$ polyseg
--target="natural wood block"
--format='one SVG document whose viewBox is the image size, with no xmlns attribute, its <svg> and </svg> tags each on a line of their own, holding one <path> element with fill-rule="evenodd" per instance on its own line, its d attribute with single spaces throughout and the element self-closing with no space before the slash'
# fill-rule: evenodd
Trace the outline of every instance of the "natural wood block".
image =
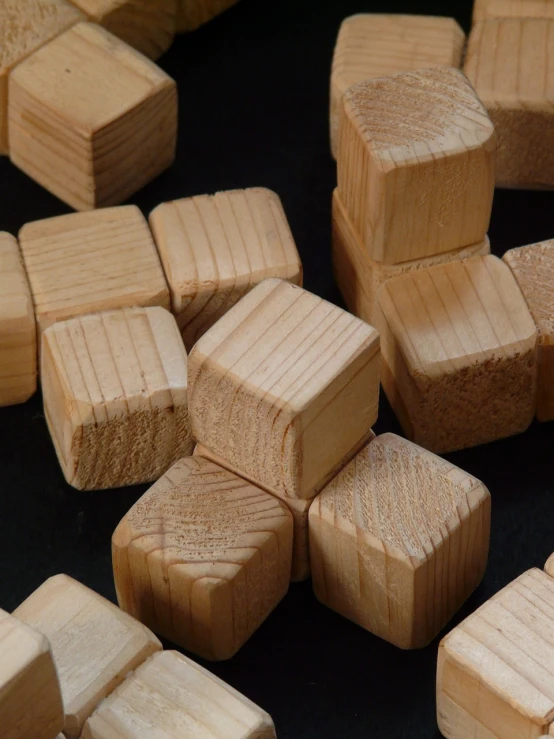
<svg viewBox="0 0 554 739">
<path fill-rule="evenodd" d="M 161 650 L 161 643 L 148 629 L 101 596 L 66 575 L 59 575 L 49 579 L 33 593 L 14 612 L 14 616 L 41 632 L 49 639 L 58 671 L 65 710 L 64 734 L 68 737 L 79 737 L 85 722 L 99 703 L 111 693 L 125 678 L 128 672 L 136 668 L 156 651 Z"/>
<path fill-rule="evenodd" d="M 134 505 L 115 530 L 112 541 L 113 564 L 116 589 L 121 607 L 160 634 L 186 649 L 207 659 L 218 660 L 231 658 L 262 623 L 287 592 L 290 578 L 293 529 L 292 517 L 284 503 L 219 466 L 198 456 L 181 459 Z"/>
<path fill-rule="evenodd" d="M 550 576 L 554 578 L 554 554 L 550 556 L 545 565 L 545 572 Z"/>
<path fill-rule="evenodd" d="M 382 384 L 408 438 L 437 454 L 481 444 L 522 432 L 531 424 L 534 415 L 536 400 L 538 356 L 538 337 L 536 327 L 514 278 L 505 263 L 493 256 L 484 256 L 451 263 L 402 276 L 386 282 L 378 293 L 382 352 Z"/>
<path fill-rule="evenodd" d="M 334 52 L 331 77 L 331 107 L 330 114 L 332 156 L 337 157 L 339 120 L 343 96 L 348 88 L 367 79 L 381 78 L 398 73 L 439 66 L 460 67 L 465 40 L 465 34 L 453 18 L 413 15 L 387 14 L 356 14 L 345 19 L 340 28 Z"/>
<path fill-rule="evenodd" d="M 473 10 L 473 22 L 483 21 L 501 18 L 510 18 L 514 17 L 521 18 L 554 18 L 554 5 L 551 0 L 475 0 Z"/>
<path fill-rule="evenodd" d="M 195 30 L 235 4 L 238 0 L 178 0 L 177 27 L 178 32 L 192 31 Z"/>
<path fill-rule="evenodd" d="M 278 277 L 300 285 L 302 281 L 302 267 L 291 231 L 279 197 L 273 192 L 264 188 L 250 188 L 184 199 L 161 204 L 151 214 L 149 219 L 170 288 L 173 312 L 176 316 L 186 345 L 189 349 L 222 315 L 255 285 L 268 277 Z"/>
<path fill-rule="evenodd" d="M 177 133 L 177 92 L 175 82 L 152 62 L 99 26 L 89 23 L 79 23 L 29 57 L 12 72 L 9 79 L 9 124 L 10 156 L 13 163 L 55 195 L 77 210 L 86 210 L 119 204 L 153 179 L 170 165 L 174 159 Z"/>
<path fill-rule="evenodd" d="M 311 499 L 320 488 L 320 484 L 332 470 L 336 470 L 369 432 L 377 417 L 379 378 L 379 336 L 376 330 L 337 307 L 294 285 L 277 279 L 270 279 L 259 284 L 217 322 L 196 344 L 189 357 L 189 403 L 193 438 L 262 486 L 283 498 Z"/>
<path fill-rule="evenodd" d="M 363 82 L 353 86 L 344 95 L 341 116 L 338 164 L 338 186 L 344 205 L 372 260 L 392 264 L 443 253 L 481 242 L 487 234 L 494 190 L 496 145 L 493 125 L 471 85 L 459 70 L 443 67 L 401 74 Z"/>
</svg>

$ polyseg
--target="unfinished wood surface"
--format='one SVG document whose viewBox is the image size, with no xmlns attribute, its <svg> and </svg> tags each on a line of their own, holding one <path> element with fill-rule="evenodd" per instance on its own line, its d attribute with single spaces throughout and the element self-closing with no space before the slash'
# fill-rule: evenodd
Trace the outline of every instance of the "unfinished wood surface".
<svg viewBox="0 0 554 739">
<path fill-rule="evenodd" d="M 64 725 L 64 712 L 59 682 L 48 638 L 0 609 L 0 716 L 1 739 L 54 739 Z"/>
<path fill-rule="evenodd" d="M 546 573 L 550 576 L 554 578 L 554 554 L 549 557 L 549 558 L 546 563 L 544 569 Z"/>
<path fill-rule="evenodd" d="M 494 190 L 496 145 L 493 125 L 471 85 L 459 70 L 445 67 L 418 71 L 360 83 L 345 92 L 341 116 L 338 167 L 338 185 L 341 197 L 354 226 L 373 260 L 392 264 L 439 254 L 481 242 L 487 234 Z"/>
<path fill-rule="evenodd" d="M 554 581 L 538 569 L 533 569 L 525 573 L 498 593 L 444 638 L 439 649 L 437 679 L 437 708 L 439 728 L 447 739 L 467 739 L 471 736 L 486 739 L 509 739 L 534 738 L 549 732 L 554 714 Z"/>
<path fill-rule="evenodd" d="M 505 263 L 490 255 L 452 263 L 399 277 L 385 283 L 378 293 L 382 352 L 382 384 L 407 437 L 437 454 L 482 444 L 522 432 L 531 424 L 535 412 L 538 365 L 538 334 L 532 317 L 514 278 Z"/>
<path fill-rule="evenodd" d="M 79 23 L 28 58 L 11 73 L 9 81 L 9 118 L 10 157 L 13 163 L 55 195 L 77 210 L 87 210 L 121 203 L 167 168 L 174 160 L 177 132 L 177 91 L 175 82 L 152 62 L 96 24 Z"/>
<path fill-rule="evenodd" d="M 473 10 L 473 22 L 483 21 L 501 18 L 554 18 L 554 3 L 550 0 L 475 0 Z"/>
<path fill-rule="evenodd" d="M 195 30 L 235 4 L 239 0 L 178 0 L 177 27 L 178 32 L 192 31 Z"/>
<path fill-rule="evenodd" d="M 345 19 L 340 28 L 334 52 L 331 77 L 331 109 L 330 113 L 331 133 L 331 146 L 333 157 L 337 157 L 339 119 L 343 95 L 349 87 L 367 79 L 384 77 L 398 73 L 439 66 L 459 67 L 465 42 L 465 34 L 453 18 L 415 15 L 387 14 L 356 14 Z"/>
<path fill-rule="evenodd" d="M 135 504 L 122 520 L 113 535 L 112 546 L 115 586 L 121 607 L 160 634 L 190 651 L 211 661 L 231 658 L 263 622 L 287 592 L 290 578 L 293 531 L 292 517 L 284 503 L 212 462 L 197 456 L 180 460 Z"/>
<path fill-rule="evenodd" d="M 161 204 L 151 214 L 149 220 L 171 292 L 172 309 L 177 318 L 186 345 L 189 349 L 222 315 L 255 285 L 268 277 L 278 277 L 298 284 L 302 284 L 302 266 L 288 222 L 279 197 L 273 192 L 264 188 L 250 188 L 194 197 Z"/>
<path fill-rule="evenodd" d="M 370 430 L 377 417 L 379 382 L 379 336 L 376 330 L 337 307 L 290 283 L 270 278 L 258 285 L 217 322 L 196 344 L 189 357 L 189 403 L 193 437 L 232 466 L 281 497 L 311 499 L 328 474 L 339 467 Z"/>
<path fill-rule="evenodd" d="M 174 651 L 166 651 L 152 657 L 132 674 L 100 707 L 85 725 L 82 739 L 169 739 L 174 736 L 183 739 L 275 739 L 276 735 L 272 719 L 268 714 L 234 689 L 193 661 Z"/>
</svg>

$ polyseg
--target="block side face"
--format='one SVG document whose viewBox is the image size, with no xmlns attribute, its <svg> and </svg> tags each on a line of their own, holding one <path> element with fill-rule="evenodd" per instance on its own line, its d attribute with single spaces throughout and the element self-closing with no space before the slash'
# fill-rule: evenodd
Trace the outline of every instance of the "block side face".
<svg viewBox="0 0 554 739">
<path fill-rule="evenodd" d="M 554 10 L 549 0 L 476 0 L 474 5 L 473 18 L 473 22 L 483 21 L 498 18 L 521 17 L 554 18 Z"/>
<path fill-rule="evenodd" d="M 236 4 L 237 0 L 210 0 L 207 2 L 204 0 L 178 0 L 177 27 L 177 32 L 187 32 L 195 30 L 215 17 Z"/>
</svg>

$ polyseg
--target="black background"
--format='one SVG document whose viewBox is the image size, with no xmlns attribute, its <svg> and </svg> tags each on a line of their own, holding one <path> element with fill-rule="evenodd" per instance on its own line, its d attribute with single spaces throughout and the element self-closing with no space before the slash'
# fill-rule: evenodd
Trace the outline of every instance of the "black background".
<svg viewBox="0 0 554 739">
<path fill-rule="evenodd" d="M 365 2 L 353 0 L 246 0 L 196 33 L 180 37 L 159 64 L 179 82 L 180 128 L 177 161 L 173 168 L 131 199 L 147 213 L 164 200 L 234 188 L 265 185 L 281 195 L 304 263 L 306 288 L 340 305 L 332 277 L 330 257 L 330 200 L 336 177 L 328 140 L 328 85 L 333 46 L 341 18 L 356 12 L 401 12 L 455 16 L 467 31 L 471 12 L 471 2 Z M 291 586 L 288 597 L 232 661 L 207 666 L 272 714 L 280 739 L 439 737 L 435 721 L 434 676 L 438 640 L 424 650 L 406 653 L 388 645 L 315 602 L 309 582 Z M 109 541 L 114 527 L 146 487 L 90 493 L 77 492 L 65 484 L 48 436 L 38 395 L 26 405 L 0 410 L 0 607 L 11 611 L 47 577 L 63 571 L 114 600 Z M 554 549 L 553 424 L 535 424 L 525 435 L 448 456 L 450 460 L 484 481 L 493 495 L 493 523 L 490 561 L 485 580 L 457 618 L 456 622 L 527 568 L 541 566 Z M 502 255 L 507 248 L 554 237 L 554 194 L 499 191 L 496 196 L 490 234 L 494 254 Z M 16 233 L 25 222 L 69 212 L 67 208 L 4 160 L 0 161 L 0 229 Z M 384 398 L 376 431 L 399 431 Z"/>
</svg>

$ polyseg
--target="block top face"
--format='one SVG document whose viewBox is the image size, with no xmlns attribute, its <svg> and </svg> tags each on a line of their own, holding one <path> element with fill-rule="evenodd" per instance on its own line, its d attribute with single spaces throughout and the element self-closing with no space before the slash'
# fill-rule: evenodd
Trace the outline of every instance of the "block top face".
<svg viewBox="0 0 554 739">
<path fill-rule="evenodd" d="M 550 0 L 475 0 L 473 12 L 473 22 L 482 21 L 499 18 L 522 17 L 529 18 L 533 17 L 540 18 L 554 18 L 554 3 Z"/>
</svg>

